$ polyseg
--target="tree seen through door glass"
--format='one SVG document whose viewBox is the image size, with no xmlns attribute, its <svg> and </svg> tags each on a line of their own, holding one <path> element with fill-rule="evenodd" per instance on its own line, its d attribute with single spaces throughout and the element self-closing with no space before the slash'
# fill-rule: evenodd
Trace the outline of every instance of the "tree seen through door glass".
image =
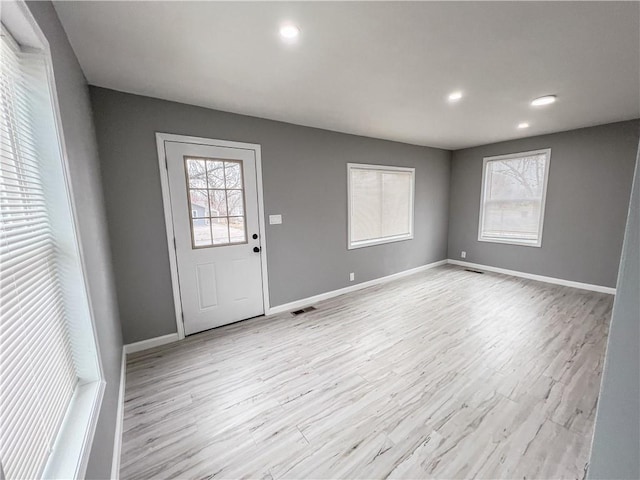
<svg viewBox="0 0 640 480">
<path fill-rule="evenodd" d="M 228 216 L 244 216 L 243 197 L 243 190 L 227 190 Z"/>
<path fill-rule="evenodd" d="M 220 161 L 214 161 L 208 160 L 206 163 L 208 184 L 208 188 L 216 189 L 218 188 L 225 189 L 224 170 L 224 162 Z"/>
<path fill-rule="evenodd" d="M 193 248 L 200 248 L 227 245 L 247 242 L 243 182 L 242 162 L 193 157 L 185 157 L 185 172 L 187 176 L 187 181 L 190 223 Z"/>
<path fill-rule="evenodd" d="M 204 160 L 192 159 L 188 159 L 186 163 L 187 165 L 189 184 L 189 188 L 207 188 L 206 169 Z"/>
<path fill-rule="evenodd" d="M 212 218 L 213 217 L 222 217 L 227 216 L 227 202 L 226 197 L 225 190 L 209 190 L 210 208 Z"/>
<path fill-rule="evenodd" d="M 242 177 L 241 164 L 234 162 L 225 162 L 226 188 L 229 189 L 243 189 L 242 181 Z"/>
</svg>

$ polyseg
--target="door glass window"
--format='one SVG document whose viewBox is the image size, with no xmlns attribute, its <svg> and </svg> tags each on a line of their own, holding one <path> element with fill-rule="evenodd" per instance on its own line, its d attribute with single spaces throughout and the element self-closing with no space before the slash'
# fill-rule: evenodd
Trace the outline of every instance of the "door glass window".
<svg viewBox="0 0 640 480">
<path fill-rule="evenodd" d="M 185 170 L 187 178 L 187 183 L 192 243 L 192 248 L 200 248 L 247 243 L 246 228 L 246 218 L 243 184 L 243 174 L 242 161 L 223 160 L 185 156 Z"/>
</svg>

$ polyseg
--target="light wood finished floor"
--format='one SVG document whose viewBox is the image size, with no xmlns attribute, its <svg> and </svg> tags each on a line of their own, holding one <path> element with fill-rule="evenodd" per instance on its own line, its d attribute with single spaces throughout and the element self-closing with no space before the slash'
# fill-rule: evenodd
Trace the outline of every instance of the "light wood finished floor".
<svg viewBox="0 0 640 480">
<path fill-rule="evenodd" d="M 182 342 L 133 355 L 128 359 L 121 478 L 289 478 L 583 478 L 587 465 L 613 296 L 488 273 L 471 273 L 457 267 L 447 266 L 316 304 L 319 310 L 296 317 L 287 314 L 251 320 L 192 336 Z"/>
</svg>

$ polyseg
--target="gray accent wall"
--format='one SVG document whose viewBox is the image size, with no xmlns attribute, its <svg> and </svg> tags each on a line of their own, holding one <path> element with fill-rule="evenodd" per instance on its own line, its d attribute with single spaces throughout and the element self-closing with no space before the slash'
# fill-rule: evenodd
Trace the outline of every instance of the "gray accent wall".
<svg viewBox="0 0 640 480">
<path fill-rule="evenodd" d="M 176 330 L 155 133 L 160 132 L 261 144 L 265 214 L 283 214 L 283 225 L 266 225 L 266 242 L 271 306 L 276 306 L 351 285 L 348 273 L 355 272 L 356 284 L 447 258 L 447 245 L 450 157 L 449 151 L 350 135 L 224 112 L 99 88 L 90 87 L 95 118 L 117 289 L 124 341 L 129 343 L 172 333 Z M 413 240 L 351 250 L 347 250 L 347 197 L 346 166 L 350 162 L 416 167 L 415 235 Z"/>
<path fill-rule="evenodd" d="M 448 258 L 461 260 L 461 251 L 468 252 L 464 261 L 539 275 L 615 288 L 623 239 L 636 152 L 638 144 L 640 121 L 635 120 L 527 138 L 460 150 L 453 152 L 451 176 Z M 535 150 L 551 147 L 551 156 L 542 242 L 542 247 L 519 246 L 477 241 L 482 177 L 483 157 Z"/>
<path fill-rule="evenodd" d="M 78 221 L 77 228 L 86 269 L 89 295 L 94 316 L 98 344 L 106 385 L 103 401 L 96 429 L 86 474 L 86 478 L 110 478 L 116 425 L 122 356 L 122 340 L 113 279 L 97 149 L 87 85 L 77 60 L 51 2 L 28 2 L 29 8 L 50 44 L 63 130 L 70 170 L 70 179 L 74 197 Z"/>
<path fill-rule="evenodd" d="M 613 310 L 595 426 L 594 437 L 588 474 L 588 479 L 632 479 L 636 480 L 640 478 L 640 149 L 636 163 L 634 183 L 629 210 L 616 294 Z"/>
</svg>

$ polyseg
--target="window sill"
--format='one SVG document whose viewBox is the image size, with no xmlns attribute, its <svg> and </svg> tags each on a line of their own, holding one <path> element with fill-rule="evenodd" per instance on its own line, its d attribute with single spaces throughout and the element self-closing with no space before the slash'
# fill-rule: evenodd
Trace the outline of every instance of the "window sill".
<svg viewBox="0 0 640 480">
<path fill-rule="evenodd" d="M 362 241 L 356 242 L 351 242 L 347 245 L 349 250 L 384 244 L 403 241 L 414 239 L 412 234 L 410 235 L 406 235 L 390 237 L 383 238 L 379 239 Z"/>
<path fill-rule="evenodd" d="M 91 446 L 105 388 L 105 381 L 95 381 L 83 384 L 77 387 L 49 459 L 42 478 L 62 478 L 69 479 L 84 478 Z"/>
<path fill-rule="evenodd" d="M 479 237 L 477 241 L 483 242 L 504 244 L 520 246 L 536 247 L 539 248 L 541 247 L 541 240 L 531 240 L 533 241 L 525 240 L 513 239 L 493 238 Z"/>
</svg>

